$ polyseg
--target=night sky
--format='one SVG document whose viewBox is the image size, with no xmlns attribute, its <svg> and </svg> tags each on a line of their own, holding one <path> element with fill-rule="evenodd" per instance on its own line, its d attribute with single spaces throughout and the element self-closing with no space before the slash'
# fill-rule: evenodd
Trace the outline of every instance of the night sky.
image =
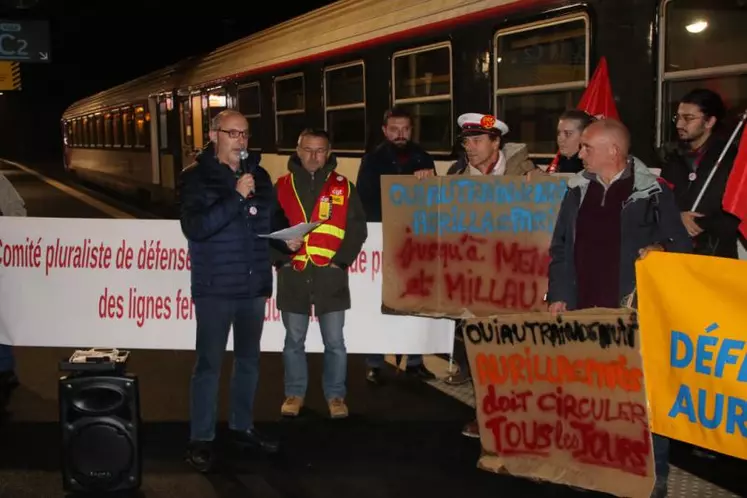
<svg viewBox="0 0 747 498">
<path fill-rule="evenodd" d="M 30 161 L 57 161 L 61 156 L 59 119 L 65 108 L 78 99 L 145 74 L 189 56 L 205 52 L 331 2 L 311 1 L 283 3 L 273 9 L 272 2 L 264 5 L 244 0 L 202 2 L 145 0 L 114 1 L 66 0 L 0 0 L 0 19 L 41 19 L 50 21 L 51 63 L 22 63 L 22 92 L 4 92 L 0 99 L 0 156 Z M 17 9 L 17 5 L 36 4 L 29 9 Z"/>
</svg>

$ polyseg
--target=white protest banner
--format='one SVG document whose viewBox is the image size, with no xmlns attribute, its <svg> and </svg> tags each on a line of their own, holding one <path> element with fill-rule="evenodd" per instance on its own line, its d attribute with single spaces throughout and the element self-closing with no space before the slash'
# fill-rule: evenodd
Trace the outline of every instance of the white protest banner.
<svg viewBox="0 0 747 498">
<path fill-rule="evenodd" d="M 0 342 L 23 346 L 68 347 L 105 347 L 155 349 L 195 349 L 195 322 L 190 290 L 190 277 L 187 244 L 177 220 L 139 220 L 0 217 Z M 453 349 L 453 321 L 381 314 L 382 244 L 381 223 L 368 224 L 369 238 L 350 272 L 352 307 L 347 313 L 345 327 L 346 345 L 350 353 L 420 354 L 448 353 Z M 267 304 L 262 344 L 262 351 L 282 351 L 285 332 L 273 295 Z M 309 328 L 307 352 L 323 352 L 318 323 L 314 321 Z"/>
</svg>

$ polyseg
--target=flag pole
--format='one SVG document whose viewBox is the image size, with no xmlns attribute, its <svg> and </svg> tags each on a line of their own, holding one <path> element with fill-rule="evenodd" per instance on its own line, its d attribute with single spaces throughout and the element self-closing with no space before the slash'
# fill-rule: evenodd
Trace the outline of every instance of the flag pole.
<svg viewBox="0 0 747 498">
<path fill-rule="evenodd" d="M 723 149 L 716 163 L 710 172 L 702 188 L 691 209 L 691 211 L 696 212 L 698 206 L 707 188 L 720 165 L 726 153 L 734 141 L 738 133 L 747 119 L 747 109 L 742 114 L 740 121 L 736 126 L 729 140 Z"/>
</svg>

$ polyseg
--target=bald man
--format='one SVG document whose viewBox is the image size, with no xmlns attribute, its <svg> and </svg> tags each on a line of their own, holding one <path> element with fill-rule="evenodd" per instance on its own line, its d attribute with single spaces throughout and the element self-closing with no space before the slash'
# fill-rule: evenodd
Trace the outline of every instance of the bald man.
<svg viewBox="0 0 747 498">
<path fill-rule="evenodd" d="M 245 117 L 235 110 L 226 110 L 215 116 L 210 123 L 210 142 L 191 165 L 180 174 L 181 228 L 187 240 L 191 262 L 191 292 L 194 305 L 196 328 L 196 361 L 191 381 L 190 440 L 187 461 L 202 473 L 211 470 L 215 461 L 215 430 L 221 366 L 231 328 L 233 329 L 234 363 L 230 394 L 231 400 L 228 424 L 233 441 L 239 446 L 273 453 L 278 450 L 277 442 L 259 433 L 254 427 L 253 410 L 259 375 L 260 342 L 263 329 L 266 302 L 273 292 L 273 277 L 270 259 L 270 241 L 257 235 L 271 233 L 277 202 L 270 176 L 258 163 L 258 157 L 241 158 L 249 140 L 249 126 Z M 300 241 L 288 242 L 288 251 L 297 249 Z"/>
<path fill-rule="evenodd" d="M 691 253 L 693 247 L 680 215 L 672 191 L 641 162 L 629 154 L 630 135 L 624 124 L 614 120 L 601 120 L 590 125 L 582 132 L 579 156 L 585 168 L 569 180 L 569 188 L 562 202 L 551 244 L 548 295 L 549 310 L 554 313 L 595 307 L 618 308 L 635 289 L 635 261 L 652 250 Z M 668 440 L 654 434 L 654 451 L 657 482 L 652 497 L 666 497 L 666 482 L 668 474 Z"/>
</svg>

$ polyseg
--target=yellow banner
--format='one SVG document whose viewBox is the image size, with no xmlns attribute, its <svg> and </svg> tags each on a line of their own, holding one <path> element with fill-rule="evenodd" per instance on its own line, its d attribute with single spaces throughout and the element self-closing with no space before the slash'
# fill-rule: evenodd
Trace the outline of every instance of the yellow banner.
<svg viewBox="0 0 747 498">
<path fill-rule="evenodd" d="M 637 263 L 637 282 L 639 298 L 639 316 L 645 377 L 653 431 L 662 435 L 747 460 L 747 262 L 713 257 L 679 254 L 653 253 Z"/>
</svg>

